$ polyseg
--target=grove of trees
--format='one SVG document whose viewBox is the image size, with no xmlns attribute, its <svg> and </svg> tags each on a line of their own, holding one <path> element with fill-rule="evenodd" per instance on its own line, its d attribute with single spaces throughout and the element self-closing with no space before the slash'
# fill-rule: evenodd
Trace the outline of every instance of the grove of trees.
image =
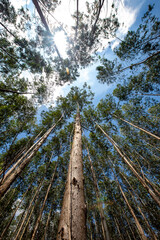
<svg viewBox="0 0 160 240">
<path fill-rule="evenodd" d="M 82 12 L 77 1 L 77 11 L 73 14 L 74 26 L 69 34 L 66 26 L 62 24 L 55 28 L 51 27 L 47 21 L 46 14 L 54 14 L 55 9 L 62 3 L 58 1 L 32 0 L 37 15 L 30 14 L 30 10 L 27 6 L 16 11 L 9 0 L 0 0 L 0 136 L 0 239 L 13 240 L 29 239 L 56 240 L 118 240 L 156 240 L 160 239 L 160 180 L 159 176 L 160 148 L 160 54 L 160 19 L 153 14 L 156 6 L 150 4 L 143 17 L 141 23 L 135 31 L 129 31 L 124 38 L 114 50 L 115 59 L 111 61 L 105 57 L 97 56 L 97 52 L 101 45 L 102 38 L 108 39 L 116 35 L 120 25 L 118 21 L 116 5 L 112 3 L 110 16 L 102 19 L 100 14 L 107 0 L 96 0 L 91 3 L 86 3 L 87 13 Z M 59 96 L 54 104 L 41 113 L 41 117 L 37 118 L 37 114 L 40 104 L 45 104 L 58 85 L 75 82 L 80 73 L 80 69 L 87 67 L 99 60 L 97 71 L 97 80 L 102 84 L 118 83 L 112 92 L 95 104 L 94 95 L 90 86 L 86 83 L 80 88 L 73 86 L 65 97 Z M 58 29 L 63 30 L 66 36 L 68 45 L 67 58 L 63 60 L 53 39 L 55 33 Z"/>
</svg>

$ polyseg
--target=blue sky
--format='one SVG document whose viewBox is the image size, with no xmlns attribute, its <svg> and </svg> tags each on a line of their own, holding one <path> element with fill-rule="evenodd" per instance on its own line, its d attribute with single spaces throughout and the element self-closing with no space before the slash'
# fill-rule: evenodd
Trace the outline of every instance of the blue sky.
<svg viewBox="0 0 160 240">
<path fill-rule="evenodd" d="M 81 87 L 85 81 L 87 84 L 91 86 L 92 90 L 95 94 L 95 96 L 94 103 L 97 104 L 101 98 L 105 97 L 106 94 L 111 93 L 116 85 L 116 83 L 112 84 L 108 86 L 107 84 L 100 84 L 96 78 L 96 68 L 99 64 L 98 62 L 85 69 L 81 70 L 80 71 L 80 77 L 73 84 L 57 88 L 57 94 L 55 95 L 60 95 L 64 96 L 68 93 L 71 86 L 76 86 Z M 121 5 L 122 10 L 128 10 L 127 11 L 126 16 L 129 17 L 128 13 L 132 12 L 131 20 L 128 19 L 124 17 L 123 19 L 127 21 L 123 24 L 128 26 L 126 22 L 131 22 L 130 23 L 130 27 L 126 29 L 132 29 L 132 30 L 136 29 L 141 21 L 141 18 L 147 10 L 148 9 L 148 5 L 151 4 L 155 3 L 154 13 L 158 16 L 158 15 L 160 11 L 160 1 L 158 0 L 157 1 L 145 0 L 141 1 L 137 0 L 129 0 L 125 1 L 122 1 L 122 7 Z M 112 59 L 114 58 L 113 53 L 111 49 L 107 48 L 105 51 L 105 55 L 108 59 Z M 124 28 L 121 32 L 117 33 L 117 36 L 121 37 L 123 39 L 125 35 L 124 32 L 125 32 Z M 123 11 L 122 14 L 126 13 Z"/>
<path fill-rule="evenodd" d="M 160 1 L 158 0 L 152 1 L 154 0 L 108 0 L 108 12 L 107 9 L 107 4 L 104 8 L 100 17 L 105 17 L 109 12 L 109 6 L 114 2 L 116 7 L 118 8 L 118 17 L 120 23 L 124 23 L 117 33 L 117 36 L 123 39 L 128 30 L 132 29 L 132 30 L 136 29 L 141 21 L 141 18 L 147 10 L 149 4 L 155 3 L 154 13 L 158 16 L 160 11 Z M 49 102 L 53 105 L 56 99 L 59 95 L 65 96 L 69 91 L 72 86 L 76 86 L 81 87 L 83 86 L 84 82 L 91 86 L 92 91 L 95 93 L 94 104 L 98 105 L 97 104 L 101 98 L 104 98 L 106 94 L 111 93 L 115 87 L 117 83 L 112 84 L 108 86 L 107 84 L 100 84 L 96 78 L 97 73 L 96 68 L 99 64 L 98 62 L 87 68 L 80 71 L 80 77 L 73 84 L 57 87 L 54 90 Z M 76 1 L 72 0 L 62 0 L 62 5 L 55 11 L 54 16 L 57 20 L 65 23 L 69 32 L 69 27 L 73 24 L 72 20 L 71 15 L 76 9 Z M 21 5 L 25 7 L 27 2 L 27 6 L 34 12 L 33 5 L 31 0 L 11 0 L 11 1 L 17 9 Z M 60 52 L 65 53 L 65 39 L 61 36 L 57 37 L 57 44 Z M 112 49 L 106 48 L 103 52 L 107 58 L 112 60 L 114 57 Z M 79 9 L 85 11 L 85 5 L 83 0 L 78 2 L 80 5 Z M 112 39 L 112 47 L 116 46 L 118 43 L 117 39 Z M 56 24 L 56 22 L 53 22 L 53 18 L 48 17 L 48 22 L 52 24 Z M 46 106 L 40 106 L 39 112 L 49 106 L 49 104 Z M 103 40 L 104 42 L 104 46 L 107 46 L 107 40 Z M 127 63 L 124 64 L 127 66 Z M 91 0 L 88 1 L 91 2 Z"/>
</svg>

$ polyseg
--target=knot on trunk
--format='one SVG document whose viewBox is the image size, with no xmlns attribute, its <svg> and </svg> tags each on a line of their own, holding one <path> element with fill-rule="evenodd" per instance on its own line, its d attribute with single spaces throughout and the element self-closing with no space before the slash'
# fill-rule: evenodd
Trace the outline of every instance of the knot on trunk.
<svg viewBox="0 0 160 240">
<path fill-rule="evenodd" d="M 76 186 L 77 185 L 77 181 L 75 177 L 74 177 L 72 181 L 73 185 Z"/>
</svg>

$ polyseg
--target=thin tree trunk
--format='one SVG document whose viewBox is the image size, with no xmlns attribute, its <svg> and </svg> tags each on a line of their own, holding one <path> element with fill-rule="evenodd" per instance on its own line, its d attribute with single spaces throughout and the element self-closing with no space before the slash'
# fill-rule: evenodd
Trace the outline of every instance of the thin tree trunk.
<svg viewBox="0 0 160 240">
<path fill-rule="evenodd" d="M 122 158 L 124 161 L 126 163 L 133 173 L 141 183 L 143 186 L 148 192 L 151 196 L 157 203 L 160 207 L 160 199 L 158 197 L 146 183 L 145 181 L 138 173 L 132 165 L 131 162 L 129 162 L 125 155 L 122 152 L 115 141 L 110 137 L 108 135 L 97 122 L 96 124 L 98 127 L 103 133 L 112 144 L 115 148 L 116 150 Z"/>
<path fill-rule="evenodd" d="M 126 120 L 115 115 L 112 116 L 114 116 L 118 119 L 122 120 L 123 122 L 127 123 L 132 126 L 144 132 L 157 139 L 160 140 L 160 137 L 152 133 L 151 132 L 144 129 Z"/>
<path fill-rule="evenodd" d="M 127 233 L 128 239 L 131 240 L 132 240 L 128 231 L 126 231 Z"/>
<path fill-rule="evenodd" d="M 37 197 L 42 186 L 44 181 L 44 176 L 36 190 L 34 195 L 32 199 L 26 212 L 20 226 L 18 231 L 14 239 L 15 240 L 17 240 L 19 237 L 19 235 L 22 229 L 24 224 L 29 212 L 32 207 L 32 203 L 34 202 L 35 198 L 37 198 Z"/>
<path fill-rule="evenodd" d="M 84 194 L 84 179 L 83 175 L 82 154 L 82 148 L 81 131 L 80 116 L 79 109 L 77 109 L 77 113 L 76 118 L 74 135 L 71 153 L 67 179 L 63 201 L 60 219 L 59 225 L 58 229 L 57 240 L 67 239 L 68 240 L 72 239 L 81 240 L 86 240 L 86 208 Z"/>
<path fill-rule="evenodd" d="M 29 163 L 32 158 L 36 153 L 45 141 L 49 135 L 56 126 L 61 119 L 62 119 L 63 115 L 62 115 L 60 119 L 57 122 L 57 123 L 52 126 L 37 142 L 39 143 L 36 143 L 26 152 L 23 157 L 19 159 L 15 165 L 8 171 L 4 178 L 0 187 L 0 197 L 2 197 L 6 192 L 9 188 L 10 186 L 14 181 L 21 173 L 23 170 Z M 23 162 L 22 161 L 24 158 L 32 148 L 34 149 L 29 153 L 29 154 Z M 20 162 L 21 164 L 18 167 L 18 165 Z M 34 146 L 36 147 L 33 148 L 33 147 Z M 12 170 L 13 172 L 12 174 Z"/>
<path fill-rule="evenodd" d="M 129 186 L 132 190 L 132 192 L 128 189 L 129 192 L 132 197 L 132 198 L 134 201 L 136 205 L 137 206 L 138 206 L 139 211 L 144 219 L 145 222 L 149 230 L 152 237 L 152 239 L 157 240 L 158 240 L 154 232 L 150 226 L 147 219 L 146 218 L 140 207 L 137 205 L 137 202 L 134 196 L 133 197 L 133 193 L 134 193 L 142 205 L 142 202 L 140 198 L 135 192 L 133 188 L 125 176 L 121 173 L 121 175 L 125 180 Z"/>
<path fill-rule="evenodd" d="M 53 209 L 53 202 L 49 212 L 46 224 L 44 234 L 42 238 L 42 240 L 47 240 L 47 233 L 48 227 L 50 220 Z"/>
<path fill-rule="evenodd" d="M 23 196 L 21 200 L 14 211 L 5 228 L 2 233 L 0 237 L 0 239 L 3 239 L 3 237 L 8 229 L 17 211 L 24 199 L 29 190 L 30 190 L 31 186 L 32 183 L 31 183 L 26 191 Z"/>
<path fill-rule="evenodd" d="M 119 181 L 114 173 L 113 168 L 112 170 L 112 166 L 111 169 L 114 175 L 116 181 L 119 187 L 121 193 L 131 213 L 134 219 L 138 230 L 142 239 L 143 240 L 147 240 L 147 236 L 146 238 L 144 231 L 137 218 L 131 206 L 128 201 L 126 196 L 125 195 L 125 194 L 122 189 L 120 184 Z"/>
<path fill-rule="evenodd" d="M 36 203 L 32 206 L 32 208 L 29 215 L 25 225 L 22 232 L 21 237 L 20 235 L 19 240 L 21 240 L 25 232 L 28 225 L 33 212 L 35 207 Z"/>
<path fill-rule="evenodd" d="M 133 231 L 129 221 L 123 209 L 122 208 L 123 214 L 126 220 L 130 230 L 132 234 L 134 240 L 136 240 L 135 236 L 134 231 Z"/>
<path fill-rule="evenodd" d="M 42 215 L 45 205 L 46 201 L 47 201 L 48 195 L 54 179 L 57 167 L 57 162 L 55 168 L 55 169 L 51 178 L 51 180 L 48 187 L 44 200 L 39 214 L 38 218 L 34 227 L 34 229 L 31 239 L 32 240 L 34 239 L 39 225 Z"/>
<path fill-rule="evenodd" d="M 46 20 L 44 16 L 37 0 L 33 0 L 33 2 L 40 17 L 42 22 L 44 25 L 49 35 L 52 36 L 51 32 L 50 31 L 49 27 Z M 62 59 L 60 55 L 59 51 L 53 39 L 52 40 L 52 41 L 54 45 L 56 52 L 58 56 L 61 61 L 62 64 Z"/>
<path fill-rule="evenodd" d="M 99 198 L 100 200 L 100 195 L 97 181 L 93 166 L 89 151 L 88 147 L 85 144 L 86 150 L 87 148 L 88 158 L 90 163 L 91 169 L 93 180 L 95 190 L 96 194 L 97 201 L 100 215 L 101 221 L 102 230 L 103 234 L 104 240 L 110 240 L 110 238 L 108 228 L 105 220 L 104 213 L 102 205 L 102 203 L 100 203 Z"/>
<path fill-rule="evenodd" d="M 116 217 L 114 217 L 114 219 L 118 233 L 121 240 L 124 240 L 122 236 L 118 222 Z"/>
<path fill-rule="evenodd" d="M 99 240 L 99 233 L 97 224 L 95 212 L 93 211 L 92 215 L 93 214 L 95 228 L 96 238 L 96 240 Z"/>
<path fill-rule="evenodd" d="M 142 173 L 142 177 L 146 183 L 148 183 L 156 194 L 160 197 L 160 193 L 157 188 L 159 187 L 157 186 L 153 183 L 146 177 L 140 164 L 137 158 L 136 159 L 136 160 L 138 163 L 140 169 L 138 169 L 136 165 L 127 157 L 127 154 L 126 157 L 131 164 L 133 164 L 133 165 L 135 169 L 139 174 L 140 176 Z M 131 153 L 129 150 L 128 152 L 131 154 Z"/>
</svg>

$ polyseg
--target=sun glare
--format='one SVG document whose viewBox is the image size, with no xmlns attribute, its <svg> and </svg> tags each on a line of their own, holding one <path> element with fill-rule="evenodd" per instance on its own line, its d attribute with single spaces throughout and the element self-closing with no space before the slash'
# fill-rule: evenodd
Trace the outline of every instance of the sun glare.
<svg viewBox="0 0 160 240">
<path fill-rule="evenodd" d="M 56 45 L 59 51 L 62 58 L 66 58 L 67 56 L 67 52 L 66 54 L 67 48 L 67 44 L 66 37 L 63 31 L 60 31 L 56 33 L 54 39 Z"/>
</svg>

